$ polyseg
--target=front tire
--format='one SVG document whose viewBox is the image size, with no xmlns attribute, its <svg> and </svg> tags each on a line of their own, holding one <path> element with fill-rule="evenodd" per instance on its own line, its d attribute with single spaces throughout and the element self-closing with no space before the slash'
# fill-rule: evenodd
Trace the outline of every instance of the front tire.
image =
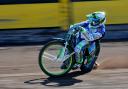
<svg viewBox="0 0 128 89">
<path fill-rule="evenodd" d="M 65 44 L 64 45 L 64 41 L 60 40 L 54 40 L 52 41 L 51 41 L 44 45 L 40 51 L 39 56 L 39 65 L 42 71 L 47 75 L 53 77 L 59 77 L 64 75 L 70 71 L 74 63 L 74 61 L 73 56 L 72 56 L 68 58 L 69 62 L 68 66 L 66 67 L 68 68 L 62 69 L 61 66 L 62 65 L 64 61 L 57 61 L 56 58 L 58 54 L 59 50 L 63 48 Z M 67 48 L 69 55 L 71 52 L 72 52 L 70 48 L 68 46 Z"/>
</svg>

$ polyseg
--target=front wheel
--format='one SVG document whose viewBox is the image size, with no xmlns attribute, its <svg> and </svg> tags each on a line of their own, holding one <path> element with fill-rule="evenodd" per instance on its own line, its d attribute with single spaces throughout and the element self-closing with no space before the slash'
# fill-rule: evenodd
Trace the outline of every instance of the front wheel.
<svg viewBox="0 0 128 89">
<path fill-rule="evenodd" d="M 60 50 L 64 49 L 65 43 L 64 45 L 64 41 L 60 40 L 55 40 L 51 41 L 44 45 L 42 49 L 40 50 L 39 57 L 39 65 L 42 71 L 47 75 L 53 77 L 59 77 L 64 75 L 70 71 L 72 67 L 74 62 L 73 57 L 73 56 L 68 57 L 68 59 L 64 60 L 60 60 L 58 57 L 58 56 L 60 52 Z M 65 52 L 65 56 L 68 55 L 70 55 L 71 51 L 70 48 L 67 47 L 65 50 L 66 54 Z M 68 60 L 68 63 L 66 68 L 61 68 L 62 64 L 67 60 Z"/>
</svg>

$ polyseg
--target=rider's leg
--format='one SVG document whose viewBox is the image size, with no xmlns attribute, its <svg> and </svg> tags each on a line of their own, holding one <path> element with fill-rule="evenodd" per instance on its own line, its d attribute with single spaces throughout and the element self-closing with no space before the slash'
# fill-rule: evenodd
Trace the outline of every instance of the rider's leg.
<svg viewBox="0 0 128 89">
<path fill-rule="evenodd" d="M 76 64 L 74 65 L 72 69 L 78 69 L 76 68 L 80 67 L 81 63 L 82 65 L 83 60 L 83 56 L 82 51 L 83 53 L 82 49 L 86 47 L 87 43 L 85 40 L 81 40 L 75 47 L 74 49 L 75 53 Z M 65 69 L 67 64 L 68 63 L 63 63 L 61 67 L 61 69 Z"/>
<path fill-rule="evenodd" d="M 93 58 L 95 55 L 94 56 L 95 52 L 95 48 L 96 50 L 95 43 L 94 41 L 93 44 L 92 42 L 88 48 L 90 56 L 87 58 L 88 62 L 89 65 L 91 62 L 94 58 Z M 99 63 L 97 62 L 96 61 L 93 67 L 95 70 L 99 65 Z"/>
<path fill-rule="evenodd" d="M 87 41 L 83 40 L 81 41 L 76 45 L 74 51 L 75 49 L 75 55 L 76 63 L 81 64 L 83 61 L 83 53 L 82 55 L 83 50 L 81 50 L 87 47 L 85 46 L 89 43 Z"/>
</svg>

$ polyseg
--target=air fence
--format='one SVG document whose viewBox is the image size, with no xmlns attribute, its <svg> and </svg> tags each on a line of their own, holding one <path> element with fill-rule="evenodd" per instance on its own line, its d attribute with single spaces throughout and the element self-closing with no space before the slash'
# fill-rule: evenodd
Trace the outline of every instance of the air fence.
<svg viewBox="0 0 128 89">
<path fill-rule="evenodd" d="M 10 2 L 14 0 L 0 0 L 0 13 L 1 11 L 0 18 L 0 44 L 1 46 L 12 45 L 22 45 L 26 44 L 30 45 L 37 44 L 43 44 L 51 40 L 51 38 L 56 37 L 63 37 L 67 30 L 69 26 L 69 25 L 86 20 L 86 14 L 96 11 L 105 11 L 107 15 L 106 30 L 106 34 L 102 41 L 128 41 L 128 14 L 127 10 L 128 6 L 127 7 L 128 0 L 121 0 L 123 1 L 117 0 L 99 0 L 95 1 L 91 0 L 92 1 L 86 0 L 71 0 L 73 1 L 65 0 L 44 0 L 44 2 L 37 0 L 36 2 L 32 2 L 32 0 L 30 0 L 23 2 L 25 0 L 19 0 L 15 2 Z"/>
</svg>

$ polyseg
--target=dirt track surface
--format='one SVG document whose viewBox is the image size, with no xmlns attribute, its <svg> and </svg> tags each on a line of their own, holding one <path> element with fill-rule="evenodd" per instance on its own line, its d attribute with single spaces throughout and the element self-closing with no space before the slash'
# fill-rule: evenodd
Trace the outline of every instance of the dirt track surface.
<svg viewBox="0 0 128 89">
<path fill-rule="evenodd" d="M 73 71 L 68 74 L 69 75 L 61 78 L 51 78 L 45 75 L 40 69 L 38 65 L 38 54 L 41 47 L 42 46 L 34 46 L 6 47 L 0 47 L 0 89 L 54 89 L 61 89 L 59 88 L 66 89 L 82 89 L 80 88 L 87 89 L 128 89 L 128 42 L 122 42 L 124 43 L 118 42 L 114 43 L 102 43 L 101 46 L 101 51 L 98 61 L 100 63 L 100 67 L 96 70 L 94 70 L 90 73 L 86 74 L 80 74 L 79 70 Z"/>
</svg>

